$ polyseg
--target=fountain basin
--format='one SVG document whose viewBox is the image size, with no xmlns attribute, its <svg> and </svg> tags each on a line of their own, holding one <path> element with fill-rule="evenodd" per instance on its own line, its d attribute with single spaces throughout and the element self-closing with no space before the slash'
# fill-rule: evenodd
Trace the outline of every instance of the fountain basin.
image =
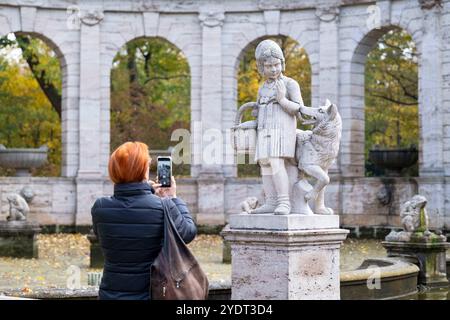
<svg viewBox="0 0 450 320">
<path fill-rule="evenodd" d="M 366 259 L 357 270 L 342 272 L 340 277 L 341 295 L 341 300 L 387 299 L 395 299 L 417 294 L 417 280 L 419 268 L 413 264 L 396 259 L 390 258 Z M 29 294 L 16 289 L 6 290 L 0 293 L 9 297 L 30 298 L 34 299 L 71 300 L 94 300 L 98 299 L 98 286 L 90 286 L 72 290 L 61 288 L 43 289 L 35 290 Z M 208 300 L 231 300 L 231 285 L 230 281 L 213 281 L 210 283 Z M 375 269 L 380 277 L 380 289 L 369 289 L 367 285 L 367 279 L 376 275 Z"/>
<path fill-rule="evenodd" d="M 36 289 L 28 293 L 18 289 L 0 290 L 0 300 L 16 300 L 29 299 L 62 300 L 98 300 L 98 294 L 99 286 L 86 286 L 76 289 L 58 288 Z M 209 286 L 209 291 L 208 300 L 230 300 L 231 294 L 231 283 L 228 281 L 212 281 Z"/>
<path fill-rule="evenodd" d="M 411 263 L 392 258 L 372 258 L 366 260 L 355 270 L 341 272 L 340 279 L 341 287 L 341 300 L 348 300 L 396 299 L 418 293 L 417 284 L 419 269 L 417 266 Z"/>
</svg>

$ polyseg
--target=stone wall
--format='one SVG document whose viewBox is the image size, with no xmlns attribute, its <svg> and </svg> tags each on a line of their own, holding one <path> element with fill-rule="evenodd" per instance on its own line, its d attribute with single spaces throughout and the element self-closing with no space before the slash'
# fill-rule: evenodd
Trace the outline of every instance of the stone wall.
<svg viewBox="0 0 450 320">
<path fill-rule="evenodd" d="M 326 198 L 326 204 L 334 210 L 340 217 L 341 226 L 350 228 L 363 227 L 376 227 L 381 228 L 400 227 L 400 206 L 418 192 L 422 178 L 360 178 L 356 177 L 344 178 L 333 178 L 327 189 Z M 246 197 L 255 196 L 262 199 L 262 187 L 260 179 L 229 179 L 226 183 L 226 204 L 225 211 L 227 215 L 241 212 L 240 204 Z M 444 227 L 445 214 L 428 209 L 430 217 L 430 226 L 437 229 Z M 440 184 L 440 181 L 436 181 L 431 184 Z M 426 195 L 430 199 L 434 195 Z"/>
<path fill-rule="evenodd" d="M 387 228 L 400 226 L 400 205 L 417 193 L 421 178 L 344 178 L 340 180 L 333 180 L 327 190 L 327 205 L 341 216 L 341 226 L 350 228 L 363 227 L 372 227 Z M 0 181 L 0 221 L 5 220 L 9 209 L 7 195 L 11 193 L 18 193 L 25 186 L 30 186 L 36 195 L 30 204 L 29 220 L 48 226 L 71 226 L 75 224 L 76 210 L 76 183 L 74 178 L 59 178 L 15 177 L 8 178 L 2 177 Z M 261 180 L 257 178 L 248 178 L 242 179 L 230 178 L 225 180 L 225 197 L 224 216 L 227 221 L 229 215 L 241 213 L 241 204 L 247 197 L 254 196 L 262 200 L 262 187 Z M 198 219 L 198 180 L 191 178 L 181 178 L 177 181 L 179 197 L 185 200 L 194 216 Z M 434 228 L 442 228 L 444 215 L 430 211 L 430 225 Z M 111 195 L 113 191 L 113 185 L 108 181 L 104 179 L 102 194 Z M 96 197 L 92 195 L 86 206 L 91 207 Z M 212 202 L 216 199 L 214 194 L 209 194 L 207 198 Z M 388 193 L 388 198 L 384 203 L 380 196 Z"/>
<path fill-rule="evenodd" d="M 232 126 L 237 106 L 237 72 L 241 55 L 246 46 L 264 36 L 286 35 L 296 40 L 306 49 L 312 68 L 312 103 L 315 107 L 327 97 L 338 105 L 343 121 L 342 145 L 339 158 L 332 170 L 334 177 L 329 196 L 347 224 L 396 224 L 398 219 L 376 203 L 374 195 L 382 184 L 381 179 L 364 179 L 364 65 L 367 53 L 384 33 L 396 27 L 405 29 L 415 41 L 419 55 L 420 179 L 398 180 L 398 195 L 403 199 L 408 192 L 421 192 L 429 198 L 429 211 L 437 225 L 450 229 L 450 187 L 447 182 L 450 175 L 450 110 L 447 106 L 450 102 L 450 0 L 358 0 L 304 1 L 238 0 L 178 1 L 160 0 L 146 1 L 116 0 L 0 0 L 0 33 L 21 32 L 32 34 L 42 39 L 53 48 L 60 59 L 63 74 L 62 95 L 62 179 L 34 178 L 29 182 L 43 192 L 36 209 L 43 215 L 42 223 L 70 223 L 78 225 L 90 225 L 90 201 L 106 192 L 106 168 L 110 147 L 110 79 L 112 60 L 122 46 L 131 40 L 141 37 L 162 37 L 177 46 L 188 59 L 191 77 L 192 178 L 199 179 L 188 183 L 188 198 L 203 223 L 223 224 L 227 214 L 237 210 L 242 195 L 257 193 L 256 182 L 236 181 L 236 166 L 226 155 L 230 148 L 225 139 L 218 141 L 218 162 L 206 163 L 201 155 L 205 148 L 204 131 L 213 130 L 224 133 Z M 22 179 L 0 178 L 0 186 L 7 192 L 22 183 Z M 67 196 L 68 200 L 63 204 L 59 201 Z M 1 203 L 4 212 L 5 203 Z"/>
</svg>

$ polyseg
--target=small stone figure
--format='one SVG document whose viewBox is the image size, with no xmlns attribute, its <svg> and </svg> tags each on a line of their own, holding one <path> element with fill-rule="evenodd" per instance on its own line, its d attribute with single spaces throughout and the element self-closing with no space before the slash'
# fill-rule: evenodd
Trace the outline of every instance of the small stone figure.
<svg viewBox="0 0 450 320">
<path fill-rule="evenodd" d="M 241 203 L 241 207 L 244 213 L 251 213 L 252 210 L 256 208 L 258 204 L 258 200 L 257 197 L 248 197 L 242 202 Z"/>
<path fill-rule="evenodd" d="M 427 199 L 420 195 L 415 195 L 411 200 L 404 203 L 401 209 L 400 216 L 402 219 L 402 223 L 404 230 L 411 233 L 417 231 L 425 232 L 428 231 L 429 219 L 425 207 L 427 203 Z"/>
<path fill-rule="evenodd" d="M 421 239 L 425 240 L 434 238 L 445 241 L 445 236 L 435 234 L 429 231 L 429 218 L 425 208 L 428 200 L 423 196 L 419 195 L 415 195 L 408 201 L 403 204 L 401 208 L 400 214 L 403 230 L 399 232 L 393 231 L 386 237 L 386 241 L 402 241 L 406 242 L 410 241 L 413 236 L 417 239 Z"/>
<path fill-rule="evenodd" d="M 440 232 L 434 233 L 429 230 L 429 220 L 426 209 L 427 200 L 424 196 L 416 195 L 403 204 L 400 210 L 400 216 L 403 230 L 398 232 L 393 230 L 386 236 L 385 241 L 381 243 L 387 251 L 388 257 L 395 257 L 414 262 L 420 269 L 418 276 L 418 283 L 426 286 L 435 287 L 448 287 L 448 281 L 446 271 L 446 251 L 448 247 L 445 236 Z"/>
<path fill-rule="evenodd" d="M 7 217 L 7 221 L 25 221 L 28 213 L 30 210 L 28 205 L 26 201 L 21 195 L 17 194 L 12 194 L 7 197 L 7 199 L 10 207 L 9 210 L 9 216 Z"/>
<path fill-rule="evenodd" d="M 376 195 L 377 198 L 380 203 L 385 206 L 389 204 L 391 202 L 392 192 L 390 187 L 385 185 L 378 190 L 378 191 Z"/>
</svg>

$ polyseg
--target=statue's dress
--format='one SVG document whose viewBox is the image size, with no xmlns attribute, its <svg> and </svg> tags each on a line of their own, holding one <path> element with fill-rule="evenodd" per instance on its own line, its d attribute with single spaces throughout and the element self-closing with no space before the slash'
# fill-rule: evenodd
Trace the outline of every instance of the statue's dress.
<svg viewBox="0 0 450 320">
<path fill-rule="evenodd" d="M 297 118 L 295 112 L 289 112 L 281 107 L 276 98 L 277 91 L 275 82 L 271 82 L 265 81 L 259 90 L 257 126 L 257 141 L 255 157 L 255 161 L 271 158 L 294 158 L 295 154 Z M 282 76 L 281 78 L 287 89 L 286 95 L 288 100 L 294 101 L 302 104 L 299 86 L 295 80 Z"/>
</svg>

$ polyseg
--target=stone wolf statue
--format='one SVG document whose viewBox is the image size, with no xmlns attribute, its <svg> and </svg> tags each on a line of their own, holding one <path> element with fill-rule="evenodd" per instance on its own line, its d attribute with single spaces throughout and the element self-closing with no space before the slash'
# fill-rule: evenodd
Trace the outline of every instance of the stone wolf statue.
<svg viewBox="0 0 450 320">
<path fill-rule="evenodd" d="M 312 199 L 315 201 L 315 208 L 314 213 L 319 214 L 333 214 L 333 209 L 325 207 L 324 198 L 324 190 L 330 181 L 328 174 L 328 170 L 338 155 L 342 129 L 342 122 L 336 105 L 331 103 L 327 98 L 325 105 L 317 108 L 301 106 L 300 111 L 300 115 L 303 120 L 303 124 L 309 124 L 313 125 L 312 130 L 301 130 L 297 129 L 296 153 L 295 157 L 300 174 L 300 181 L 302 182 L 305 205 Z M 312 189 L 306 179 L 307 176 L 314 178 L 316 181 Z"/>
</svg>

